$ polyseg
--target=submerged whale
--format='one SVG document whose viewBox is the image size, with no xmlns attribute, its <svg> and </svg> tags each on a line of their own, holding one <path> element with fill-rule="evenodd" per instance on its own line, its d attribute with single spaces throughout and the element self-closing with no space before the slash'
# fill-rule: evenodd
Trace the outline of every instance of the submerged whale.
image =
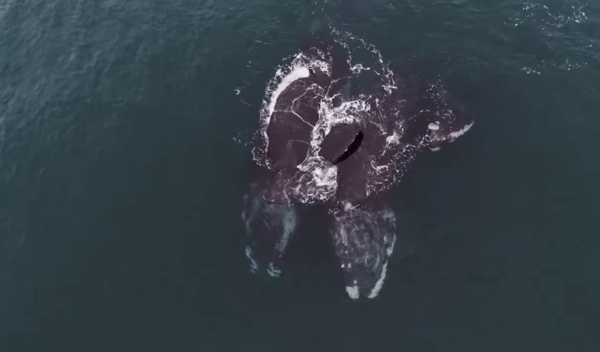
<svg viewBox="0 0 600 352">
<path fill-rule="evenodd" d="M 296 204 L 328 204 L 331 217 L 330 232 L 336 256 L 343 271 L 348 295 L 354 299 L 361 297 L 376 298 L 384 283 L 388 263 L 396 241 L 396 224 L 395 215 L 385 195 L 399 180 L 420 151 L 428 148 L 435 151 L 464 134 L 473 126 L 473 120 L 459 107 L 449 103 L 448 94 L 440 85 L 416 84 L 414 80 L 401 77 L 392 70 L 375 47 L 356 37 L 332 29 L 328 35 L 318 37 L 304 47 L 289 63 L 282 65 L 269 85 L 261 113 L 260 141 L 255 148 L 254 158 L 260 168 L 247 196 L 243 215 L 250 243 L 245 249 L 253 272 L 264 270 L 271 276 L 279 276 L 285 252 L 298 220 Z"/>
</svg>

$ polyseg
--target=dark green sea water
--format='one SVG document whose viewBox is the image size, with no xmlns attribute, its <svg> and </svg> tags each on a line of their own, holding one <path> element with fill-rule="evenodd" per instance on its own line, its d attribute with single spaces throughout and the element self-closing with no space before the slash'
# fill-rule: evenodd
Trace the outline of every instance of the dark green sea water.
<svg viewBox="0 0 600 352">
<path fill-rule="evenodd" d="M 45 351 L 69 352 L 140 351 L 599 351 L 600 303 L 600 232 L 598 224 L 600 192 L 600 4 L 590 0 L 377 1 L 357 0 L 156 1 L 0 0 L 0 352 Z M 375 45 L 386 58 L 428 79 L 441 81 L 477 119 L 473 130 L 439 153 L 423 153 L 396 191 L 400 239 L 379 299 L 352 301 L 346 296 L 328 237 L 325 217 L 300 224 L 285 273 L 279 280 L 250 274 L 244 252 L 246 238 L 240 215 L 252 168 L 249 140 L 258 126 L 258 116 L 266 85 L 283 58 L 298 52 L 301 41 L 326 24 L 350 32 Z"/>
</svg>

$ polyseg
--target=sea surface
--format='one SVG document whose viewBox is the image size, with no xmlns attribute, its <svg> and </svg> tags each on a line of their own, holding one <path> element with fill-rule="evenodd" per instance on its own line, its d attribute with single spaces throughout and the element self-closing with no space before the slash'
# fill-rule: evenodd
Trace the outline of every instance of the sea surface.
<svg viewBox="0 0 600 352">
<path fill-rule="evenodd" d="M 160 1 L 0 0 L 0 352 L 298 351 L 600 351 L 600 291 L 600 2 L 589 0 L 385 0 L 166 0 Z M 437 153 L 422 153 L 394 192 L 399 237 L 383 289 L 377 299 L 352 301 L 347 297 L 328 234 L 326 215 L 301 222 L 283 274 L 279 279 L 251 274 L 244 250 L 247 241 L 241 213 L 253 167 L 250 142 L 257 130 L 267 84 L 284 58 L 297 54 L 303 40 L 328 26 L 357 35 L 375 46 L 390 62 L 433 82 L 441 82 L 477 120 L 468 134 Z"/>
</svg>

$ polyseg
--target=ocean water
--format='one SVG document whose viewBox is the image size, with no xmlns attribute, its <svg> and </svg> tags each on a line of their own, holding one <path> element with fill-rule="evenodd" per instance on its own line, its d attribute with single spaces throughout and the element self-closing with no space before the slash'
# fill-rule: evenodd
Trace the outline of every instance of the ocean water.
<svg viewBox="0 0 600 352">
<path fill-rule="evenodd" d="M 416 351 L 598 351 L 600 315 L 598 200 L 600 195 L 600 4 L 583 0 L 425 1 L 308 0 L 280 1 L 127 1 L 1 0 L 0 11 L 0 351 Z M 259 125 L 259 113 L 267 84 L 284 58 L 297 53 L 303 40 L 328 24 L 366 39 L 394 64 L 429 80 L 442 83 L 477 120 L 472 130 L 440 153 L 422 153 L 393 194 L 398 220 L 398 240 L 384 287 L 377 299 L 352 301 L 347 297 L 327 232 L 327 217 L 320 212 L 299 224 L 284 274 L 278 279 L 251 274 L 244 252 L 246 241 L 241 213 L 253 167 L 249 142 Z"/>
</svg>

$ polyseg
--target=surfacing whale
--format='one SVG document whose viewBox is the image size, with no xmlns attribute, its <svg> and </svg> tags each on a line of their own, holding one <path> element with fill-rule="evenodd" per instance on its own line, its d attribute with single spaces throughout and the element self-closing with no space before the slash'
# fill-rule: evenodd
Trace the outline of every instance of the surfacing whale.
<svg viewBox="0 0 600 352">
<path fill-rule="evenodd" d="M 253 152 L 254 159 L 260 168 L 245 201 L 243 216 L 250 242 L 245 251 L 253 272 L 264 270 L 271 276 L 279 277 L 285 252 L 298 220 L 297 204 L 328 204 L 331 218 L 330 232 L 335 252 L 344 275 L 347 293 L 352 299 L 377 297 L 385 280 L 388 262 L 396 241 L 396 216 L 385 197 L 389 190 L 399 182 L 407 167 L 423 149 L 436 150 L 460 137 L 473 126 L 473 120 L 446 99 L 448 93 L 439 85 L 424 84 L 420 86 L 395 74 L 375 47 L 349 34 L 332 29 L 330 33 L 317 37 L 291 60 L 277 69 L 276 74 L 268 86 L 260 116 L 261 122 L 260 139 Z"/>
</svg>

